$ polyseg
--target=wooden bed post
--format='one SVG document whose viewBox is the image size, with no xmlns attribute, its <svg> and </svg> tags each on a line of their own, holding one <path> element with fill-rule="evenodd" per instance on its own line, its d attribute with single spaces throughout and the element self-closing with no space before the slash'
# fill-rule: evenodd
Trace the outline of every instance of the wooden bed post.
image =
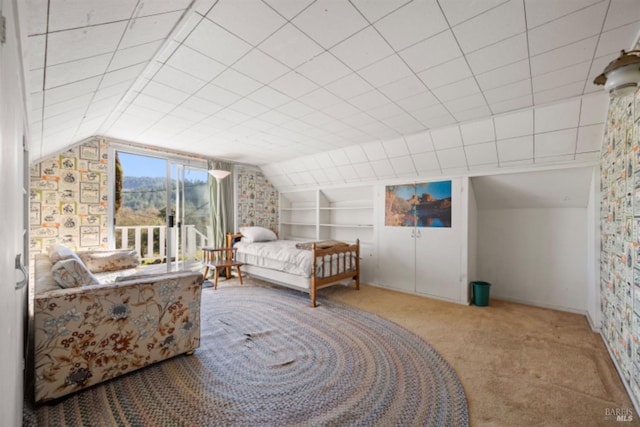
<svg viewBox="0 0 640 427">
<path fill-rule="evenodd" d="M 359 239 L 356 239 L 356 260 L 355 258 L 356 266 L 356 271 L 355 282 L 356 282 L 355 286 L 356 290 L 360 290 L 360 243 Z"/>
<path fill-rule="evenodd" d="M 316 290 L 317 268 L 316 247 L 316 243 L 313 241 L 311 250 L 312 254 L 313 264 L 312 262 L 311 279 L 310 295 L 311 303 L 311 307 L 314 308 L 316 307 Z"/>
</svg>

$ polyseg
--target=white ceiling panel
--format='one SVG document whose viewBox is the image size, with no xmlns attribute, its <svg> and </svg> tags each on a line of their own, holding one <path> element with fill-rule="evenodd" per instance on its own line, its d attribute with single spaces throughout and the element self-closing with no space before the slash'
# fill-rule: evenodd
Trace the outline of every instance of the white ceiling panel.
<svg viewBox="0 0 640 427">
<path fill-rule="evenodd" d="M 622 48 L 629 49 L 640 30 L 640 12 L 636 2 L 628 0 L 489 0 L 466 2 L 455 0 L 356 0 L 341 2 L 333 0 L 207 0 L 151 1 L 115 0 L 107 6 L 94 0 L 80 2 L 27 0 L 25 23 L 30 36 L 24 47 L 30 86 L 32 139 L 42 143 L 39 155 L 45 155 L 65 137 L 70 145 L 91 134 L 130 140 L 230 161 L 266 165 L 331 151 L 350 153 L 350 159 L 337 170 L 310 173 L 313 161 L 290 177 L 274 165 L 275 182 L 292 187 L 305 183 L 361 181 L 375 177 L 419 176 L 568 162 L 588 161 L 599 148 L 598 138 L 606 115 L 608 97 L 591 82 Z"/>
<path fill-rule="evenodd" d="M 640 20 L 640 9 L 636 0 L 617 0 L 610 3 L 604 27 L 605 31 L 630 23 Z"/>
<path fill-rule="evenodd" d="M 466 61 L 462 56 L 458 58 L 423 71 L 418 74 L 424 83 L 431 89 L 435 89 L 467 78 L 472 76 L 471 70 L 469 68 Z"/>
<path fill-rule="evenodd" d="M 328 49 L 364 28 L 369 24 L 349 2 L 338 2 L 330 0 L 318 0 L 293 19 L 292 23 L 315 40 L 318 43 L 326 49 Z"/>
<path fill-rule="evenodd" d="M 359 71 L 359 75 L 364 78 L 367 82 L 376 87 L 380 87 L 392 82 L 408 76 L 409 76 L 414 74 L 398 56 L 393 55 L 379 61 Z"/>
<path fill-rule="evenodd" d="M 591 6 L 532 29 L 528 32 L 529 36 L 529 47 L 531 55 L 537 55 L 544 52 L 573 43 L 597 34 L 600 30 L 604 21 L 604 14 L 608 6 L 608 2 L 599 2 Z"/>
<path fill-rule="evenodd" d="M 470 53 L 493 44 L 512 37 L 524 31 L 524 9 L 522 1 L 515 0 L 511 0 L 453 27 L 454 32 L 463 52 Z"/>
<path fill-rule="evenodd" d="M 264 84 L 266 84 L 287 73 L 290 70 L 286 66 L 257 49 L 254 49 L 234 64 L 233 68 L 238 71 Z"/>
<path fill-rule="evenodd" d="M 532 75 L 536 76 L 560 69 L 565 68 L 574 64 L 589 61 L 593 58 L 594 53 L 598 39 L 598 37 L 594 36 L 574 43 L 533 56 L 530 59 Z"/>
<path fill-rule="evenodd" d="M 475 74 L 479 74 L 499 68 L 528 58 L 527 55 L 527 40 L 525 34 L 520 34 L 485 47 L 469 54 L 465 55 L 470 67 Z"/>
<path fill-rule="evenodd" d="M 437 153 L 438 159 L 442 169 L 461 168 L 467 168 L 467 161 L 465 153 L 463 148 L 459 147 L 443 150 L 438 150 Z"/>
<path fill-rule="evenodd" d="M 495 140 L 495 133 L 493 121 L 492 119 L 462 124 L 460 128 L 464 145 L 471 145 Z"/>
<path fill-rule="evenodd" d="M 90 57 L 115 51 L 126 28 L 128 22 L 117 22 L 107 24 L 53 33 L 49 33 L 47 37 L 47 66 L 51 66 L 71 61 Z"/>
<path fill-rule="evenodd" d="M 382 59 L 394 53 L 393 50 L 374 28 L 369 26 L 340 43 L 331 49 L 332 53 L 345 64 L 354 70 L 358 70 Z"/>
<path fill-rule="evenodd" d="M 437 157 L 435 152 L 424 152 L 422 153 L 413 154 L 412 157 L 416 168 L 418 172 L 429 172 L 436 171 L 441 172 L 440 164 Z"/>
<path fill-rule="evenodd" d="M 577 128 L 558 131 L 536 134 L 535 139 L 535 154 L 536 158 L 541 157 L 556 156 L 574 154 L 576 147 Z"/>
<path fill-rule="evenodd" d="M 485 91 L 507 84 L 516 82 L 530 78 L 530 65 L 528 60 L 522 60 L 481 74 L 477 74 L 476 78 L 481 89 Z"/>
<path fill-rule="evenodd" d="M 431 131 L 431 135 L 435 149 L 440 150 L 462 146 L 462 141 L 459 126 L 452 127 L 446 128 Z"/>
<path fill-rule="evenodd" d="M 226 66 L 187 46 L 185 45 L 179 47 L 169 59 L 166 64 L 205 81 L 210 81 L 225 70 Z"/>
<path fill-rule="evenodd" d="M 292 24 L 287 24 L 259 45 L 259 49 L 291 68 L 295 68 L 319 54 L 323 52 L 323 48 L 297 29 Z"/>
<path fill-rule="evenodd" d="M 270 5 L 273 9 L 286 19 L 291 20 L 292 19 L 311 4 L 315 0 L 264 0 L 266 4 Z"/>
<path fill-rule="evenodd" d="M 525 112 L 514 113 L 495 117 L 494 119 L 496 135 L 497 139 L 504 139 L 533 134 L 533 111 L 523 111 Z"/>
<path fill-rule="evenodd" d="M 177 11 L 168 13 L 137 18 L 131 21 L 127 27 L 125 34 L 120 43 L 120 48 L 126 48 L 155 41 L 165 39 L 178 21 L 182 15 L 182 11 Z"/>
<path fill-rule="evenodd" d="M 226 65 L 231 65 L 250 50 L 251 46 L 238 37 L 230 33 L 207 19 L 203 19 L 193 32 L 187 38 L 184 42 L 185 45 L 190 47 L 209 57 Z"/>
<path fill-rule="evenodd" d="M 633 40 L 638 34 L 638 27 L 637 23 L 632 23 L 601 33 L 595 55 L 597 57 L 612 53 L 619 53 L 621 47 L 628 43 L 628 40 Z M 640 11 L 640 3 L 637 7 Z"/>
<path fill-rule="evenodd" d="M 256 46 L 279 28 L 287 22 L 270 7 L 259 0 L 245 0 L 241 1 L 227 0 L 219 0 L 207 15 L 207 18 L 249 43 Z"/>
<path fill-rule="evenodd" d="M 581 106 L 580 100 L 572 100 L 572 101 L 554 105 L 539 108 L 535 110 L 535 132 L 540 133 L 571 128 L 575 128 L 578 126 Z"/>
<path fill-rule="evenodd" d="M 397 52 L 409 46 L 426 39 L 447 29 L 447 22 L 438 5 L 435 0 L 424 0 L 420 1 L 413 1 L 402 7 L 375 23 L 374 25 Z"/>
<path fill-rule="evenodd" d="M 450 25 L 454 26 L 483 13 L 497 6 L 506 2 L 508 0 L 487 0 L 467 2 L 462 2 L 458 0 L 439 0 L 439 3 L 446 15 Z"/>
<path fill-rule="evenodd" d="M 533 136 L 526 136 L 524 137 L 511 138 L 497 141 L 496 144 L 498 148 L 498 157 L 500 162 L 509 162 L 529 159 L 533 159 Z"/>
<path fill-rule="evenodd" d="M 451 30 L 446 30 L 427 39 L 408 47 L 400 52 L 400 55 L 411 68 L 415 72 L 419 72 L 462 56 L 462 53 Z"/>
<path fill-rule="evenodd" d="M 96 1 L 83 1 L 49 0 L 49 16 L 48 25 L 49 31 L 58 31 L 119 21 L 127 20 L 132 16 L 137 4 L 137 0 L 113 0 L 108 2 Z"/>
<path fill-rule="evenodd" d="M 484 143 L 467 146 L 464 149 L 469 166 L 474 166 L 488 164 L 494 164 L 498 162 L 497 153 L 497 148 L 495 143 L 491 142 L 492 143 Z"/>
<path fill-rule="evenodd" d="M 45 89 L 49 89 L 77 81 L 93 77 L 102 75 L 106 70 L 112 55 L 107 54 L 70 62 L 49 67 L 48 66 L 45 83 Z"/>
</svg>

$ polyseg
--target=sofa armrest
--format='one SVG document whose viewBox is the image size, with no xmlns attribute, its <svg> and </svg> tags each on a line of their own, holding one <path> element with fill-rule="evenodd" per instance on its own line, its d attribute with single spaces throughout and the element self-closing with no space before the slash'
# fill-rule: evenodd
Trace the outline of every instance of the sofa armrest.
<svg viewBox="0 0 640 427">
<path fill-rule="evenodd" d="M 34 297 L 35 381 L 35 393 L 36 401 L 50 400 L 170 357 L 194 350 L 200 344 L 200 311 L 202 276 L 199 272 L 181 272 L 168 274 L 148 280 L 141 278 L 128 281 L 104 285 L 95 285 L 51 291 Z"/>
</svg>

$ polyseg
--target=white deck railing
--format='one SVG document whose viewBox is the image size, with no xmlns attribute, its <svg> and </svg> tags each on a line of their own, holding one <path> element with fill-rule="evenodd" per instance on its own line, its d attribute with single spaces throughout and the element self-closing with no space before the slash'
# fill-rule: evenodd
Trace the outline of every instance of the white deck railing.
<svg viewBox="0 0 640 427">
<path fill-rule="evenodd" d="M 167 232 L 167 227 L 158 225 L 145 225 L 141 226 L 117 226 L 115 232 L 116 248 L 121 249 L 130 248 L 129 239 L 131 235 L 135 239 L 133 244 L 142 261 L 150 260 L 163 259 L 167 256 L 166 250 Z M 185 239 L 182 253 L 180 254 L 183 260 L 190 260 L 201 259 L 199 249 L 207 245 L 209 240 L 207 236 L 196 229 L 194 224 L 184 226 Z M 178 227 L 171 227 L 168 232 L 171 233 L 173 244 L 171 258 L 175 258 L 177 243 Z M 142 242 L 144 237 L 146 241 L 146 248 L 144 252 Z M 154 242 L 154 235 L 157 231 L 159 238 Z"/>
</svg>

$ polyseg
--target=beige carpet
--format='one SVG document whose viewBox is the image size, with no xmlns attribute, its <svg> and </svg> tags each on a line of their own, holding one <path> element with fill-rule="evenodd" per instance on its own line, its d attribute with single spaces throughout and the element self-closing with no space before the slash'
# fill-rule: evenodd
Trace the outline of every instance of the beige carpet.
<svg viewBox="0 0 640 427">
<path fill-rule="evenodd" d="M 607 415 L 614 409 L 634 410 L 632 404 L 599 335 L 592 332 L 585 317 L 580 315 L 500 301 L 492 299 L 488 307 L 464 306 L 364 285 L 359 292 L 350 287 L 335 286 L 318 291 L 320 298 L 327 297 L 380 315 L 401 325 L 419 335 L 434 347 L 452 366 L 458 375 L 467 395 L 471 426 L 577 426 L 640 425 L 637 414 L 633 410 L 633 421 L 622 423 Z M 236 279 L 221 280 L 218 286 L 238 286 Z"/>
</svg>

